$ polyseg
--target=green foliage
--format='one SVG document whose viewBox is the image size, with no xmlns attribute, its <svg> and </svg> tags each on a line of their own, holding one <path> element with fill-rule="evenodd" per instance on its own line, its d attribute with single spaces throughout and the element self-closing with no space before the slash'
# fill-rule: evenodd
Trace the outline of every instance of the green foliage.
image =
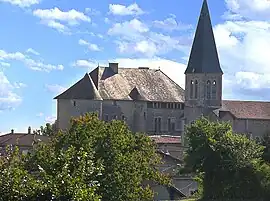
<svg viewBox="0 0 270 201">
<path fill-rule="evenodd" d="M 261 156 L 262 156 L 264 147 L 259 145 L 254 141 L 242 135 L 233 133 L 230 125 L 226 123 L 211 122 L 204 118 L 201 118 L 193 124 L 188 127 L 186 133 L 190 147 L 191 148 L 187 151 L 186 164 L 186 169 L 196 173 L 202 175 L 203 195 L 204 198 L 213 199 L 239 199 L 252 199 L 262 196 L 263 191 L 262 184 L 262 178 L 265 178 L 267 166 L 263 169 L 257 169 L 262 165 Z M 258 177 L 258 173 L 260 173 L 260 177 Z M 266 182 L 263 183 L 267 186 Z"/>
<path fill-rule="evenodd" d="M 37 200 L 44 201 L 50 200 L 59 201 L 69 201 L 73 200 L 90 201 L 96 201 L 100 200 L 109 201 L 128 201 L 153 200 L 153 193 L 149 187 L 143 183 L 146 181 L 151 181 L 160 184 L 169 184 L 169 179 L 154 168 L 161 163 L 161 158 L 156 152 L 156 148 L 154 143 L 150 138 L 143 134 L 137 134 L 131 133 L 126 125 L 120 121 L 114 121 L 107 123 L 100 121 L 96 115 L 87 114 L 71 121 L 71 128 L 65 132 L 52 133 L 52 141 L 46 144 L 40 143 L 33 147 L 32 152 L 27 155 L 21 155 L 17 148 L 13 151 L 9 151 L 7 156 L 0 157 L 0 200 L 27 201 L 33 201 Z"/>
<path fill-rule="evenodd" d="M 269 163 L 270 163 L 270 134 L 268 131 L 267 134 L 266 132 L 262 138 L 259 143 L 265 147 L 264 150 L 263 156 L 262 156 L 265 161 Z"/>
<path fill-rule="evenodd" d="M 102 195 L 102 200 L 111 201 L 117 200 L 119 201 L 134 200 L 153 200 L 153 193 L 149 187 L 142 185 L 143 181 L 148 180 L 154 181 L 158 183 L 169 183 L 168 179 L 157 171 L 155 167 L 162 162 L 159 156 L 156 152 L 156 148 L 154 143 L 151 138 L 143 134 L 137 134 L 131 133 L 126 124 L 121 121 L 114 121 L 107 123 L 100 121 L 96 115 L 90 115 L 88 114 L 77 119 L 72 119 L 72 126 L 68 134 L 64 134 L 57 143 L 56 147 L 67 146 L 73 146 L 77 149 L 82 147 L 88 150 L 93 150 L 94 159 L 95 163 L 102 163 L 104 168 L 101 175 L 96 178 L 99 182 L 100 186 L 97 191 L 99 195 Z"/>
<path fill-rule="evenodd" d="M 56 130 L 56 125 L 55 123 L 51 124 L 50 123 L 46 123 L 45 126 L 41 126 L 40 129 L 39 129 L 35 131 L 34 130 L 34 134 L 36 134 L 46 136 L 52 136 L 57 133 Z"/>
</svg>

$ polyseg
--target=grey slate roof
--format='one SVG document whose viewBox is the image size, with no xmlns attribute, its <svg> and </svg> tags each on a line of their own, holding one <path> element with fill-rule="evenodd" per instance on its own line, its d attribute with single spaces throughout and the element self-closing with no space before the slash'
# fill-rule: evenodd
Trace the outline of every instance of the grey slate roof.
<svg viewBox="0 0 270 201">
<path fill-rule="evenodd" d="M 184 90 L 160 70 L 152 69 L 126 68 L 119 68 L 118 73 L 114 73 L 111 68 L 107 67 L 98 67 L 89 74 L 90 76 L 85 75 L 84 78 L 71 87 L 69 89 L 58 96 L 54 99 L 84 99 L 123 100 L 143 100 L 147 101 L 170 102 L 184 102 Z"/>
<path fill-rule="evenodd" d="M 218 55 L 211 22 L 210 15 L 207 3 L 207 0 L 204 0 L 201 10 L 201 12 L 198 23 L 193 43 L 188 64 L 185 74 L 196 73 L 221 73 L 223 74 L 222 70 L 220 66 Z"/>
<path fill-rule="evenodd" d="M 85 76 L 71 87 L 56 97 L 54 98 L 57 99 L 89 99 L 102 100 L 102 99 L 98 92 L 94 83 L 88 73 L 86 73 Z"/>
</svg>

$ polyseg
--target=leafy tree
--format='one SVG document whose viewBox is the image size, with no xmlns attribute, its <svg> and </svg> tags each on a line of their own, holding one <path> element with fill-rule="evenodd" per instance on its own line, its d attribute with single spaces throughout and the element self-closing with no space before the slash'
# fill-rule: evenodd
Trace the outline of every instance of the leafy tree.
<svg viewBox="0 0 270 201">
<path fill-rule="evenodd" d="M 233 133 L 230 124 L 227 123 L 211 122 L 204 118 L 202 118 L 187 128 L 186 133 L 190 148 L 187 152 L 186 163 L 186 169 L 197 173 L 197 175 L 201 176 L 203 189 L 203 197 L 210 199 L 245 199 L 256 198 L 262 196 L 263 191 L 261 179 L 266 177 L 262 170 L 257 168 L 262 166 L 261 159 L 263 148 L 254 141 L 249 139 L 245 136 Z M 265 165 L 264 171 L 267 169 Z M 261 174 L 259 178 L 259 173 Z"/>
<path fill-rule="evenodd" d="M 153 192 L 145 182 L 149 181 L 161 184 L 169 184 L 169 179 L 164 175 L 158 171 L 155 167 L 161 163 L 161 159 L 156 152 L 156 148 L 154 142 L 148 137 L 142 134 L 135 134 L 131 133 L 126 125 L 120 121 L 114 121 L 107 123 L 100 121 L 96 115 L 87 114 L 71 121 L 71 128 L 65 132 L 54 133 L 51 141 L 45 144 L 41 143 L 36 144 L 28 155 L 21 155 L 17 149 L 6 156 L 0 158 L 0 200 L 47 201 L 47 200 L 62 201 L 80 200 L 83 201 L 96 201 L 100 200 L 109 201 L 125 201 L 130 200 L 134 201 L 149 200 L 153 200 Z"/>
<path fill-rule="evenodd" d="M 56 147 L 66 146 L 65 147 L 73 146 L 77 150 L 83 148 L 86 150 L 93 150 L 94 158 L 95 163 L 102 163 L 104 168 L 101 175 L 96 178 L 100 184 L 100 185 L 97 191 L 104 201 L 123 201 L 130 200 L 134 201 L 139 200 L 153 200 L 153 193 L 148 186 L 142 185 L 144 181 L 150 180 L 160 184 L 169 184 L 169 179 L 154 168 L 161 163 L 161 158 L 156 152 L 156 148 L 154 143 L 151 138 L 143 134 L 135 134 L 130 131 L 125 123 L 121 121 L 114 121 L 107 123 L 99 120 L 96 114 L 87 114 L 77 119 L 73 119 L 71 128 L 68 133 L 62 135 L 62 136 L 57 143 Z"/>
<path fill-rule="evenodd" d="M 34 134 L 36 134 L 46 136 L 54 136 L 52 135 L 56 134 L 56 123 L 50 124 L 51 123 L 46 123 L 45 126 L 41 126 L 40 129 L 39 129 L 35 131 L 34 130 Z"/>
<path fill-rule="evenodd" d="M 0 156 L 0 198 L 1 201 L 12 200 L 16 201 L 23 200 L 28 200 L 28 198 L 33 196 L 37 190 L 39 185 L 35 179 L 28 171 L 24 169 L 24 163 L 25 157 L 20 155 L 18 147 L 15 147 L 13 151 L 11 146 L 8 146 L 6 150 L 6 157 Z"/>
<path fill-rule="evenodd" d="M 270 163 L 270 133 L 268 132 L 266 133 L 265 133 L 259 143 L 266 148 L 264 148 L 263 156 L 262 156 L 265 161 L 269 163 Z"/>
</svg>

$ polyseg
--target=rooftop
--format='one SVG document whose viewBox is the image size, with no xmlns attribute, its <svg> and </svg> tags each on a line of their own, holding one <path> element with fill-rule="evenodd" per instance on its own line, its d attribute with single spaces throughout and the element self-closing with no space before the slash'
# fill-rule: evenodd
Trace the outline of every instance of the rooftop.
<svg viewBox="0 0 270 201">
<path fill-rule="evenodd" d="M 110 67 L 98 67 L 91 72 L 89 77 L 87 73 L 83 78 L 54 99 L 74 99 L 111 100 L 142 100 L 146 101 L 169 102 L 184 102 L 184 90 L 160 70 L 159 69 L 139 68 L 120 68 L 119 69 L 117 65 L 117 69 Z"/>
</svg>

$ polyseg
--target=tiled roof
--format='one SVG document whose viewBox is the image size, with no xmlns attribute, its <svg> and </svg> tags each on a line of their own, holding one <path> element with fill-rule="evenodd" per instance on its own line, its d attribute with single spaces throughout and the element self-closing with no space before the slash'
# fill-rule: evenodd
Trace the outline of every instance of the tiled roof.
<svg viewBox="0 0 270 201">
<path fill-rule="evenodd" d="M 90 73 L 90 79 L 92 84 L 90 89 L 89 81 L 85 82 L 80 81 L 76 84 L 71 87 L 66 91 L 60 95 L 55 98 L 58 99 L 73 99 L 80 98 L 84 97 L 85 99 L 130 100 L 144 100 L 148 101 L 169 102 L 184 102 L 184 90 L 160 70 L 153 69 L 127 68 L 118 68 L 118 73 L 114 73 L 112 69 L 108 67 L 98 67 Z M 97 90 L 93 93 L 92 89 Z M 82 80 L 87 78 L 85 76 Z M 87 87 L 83 85 L 89 85 Z M 77 84 L 80 83 L 80 86 Z"/>
<path fill-rule="evenodd" d="M 57 99 L 89 99 L 102 100 L 102 99 L 99 94 L 93 81 L 87 72 L 84 77 L 68 89 L 61 94 L 54 98 Z"/>
<path fill-rule="evenodd" d="M 46 136 L 38 135 L 22 133 L 8 133 L 10 134 L 0 135 L 0 148 L 2 145 L 2 147 L 7 145 L 11 145 L 26 146 L 32 146 L 33 140 L 37 140 L 39 141 L 46 142 L 50 139 Z"/>
<path fill-rule="evenodd" d="M 196 31 L 192 47 L 188 64 L 185 74 L 192 73 L 223 73 L 220 67 L 220 65 L 214 37 L 208 6 L 206 0 L 204 0 Z"/>
<path fill-rule="evenodd" d="M 176 144 L 181 143 L 181 136 L 177 136 L 163 135 L 151 135 L 153 136 L 149 136 L 158 144 Z"/>
<path fill-rule="evenodd" d="M 223 100 L 222 105 L 222 109 L 221 107 L 220 111 L 228 111 L 232 113 L 236 118 L 249 119 L 265 119 L 269 120 L 270 118 L 270 102 L 256 101 L 245 101 L 227 100 Z"/>
</svg>

